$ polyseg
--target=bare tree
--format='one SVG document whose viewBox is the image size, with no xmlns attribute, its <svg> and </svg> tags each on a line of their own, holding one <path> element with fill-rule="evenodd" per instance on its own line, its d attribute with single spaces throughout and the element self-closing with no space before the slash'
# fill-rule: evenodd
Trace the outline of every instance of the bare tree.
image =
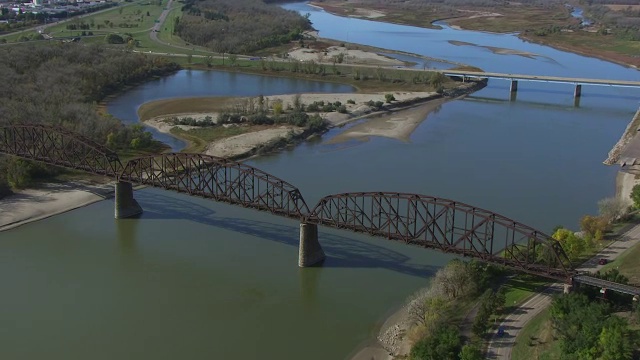
<svg viewBox="0 0 640 360">
<path fill-rule="evenodd" d="M 602 218 L 606 219 L 606 221 L 610 223 L 623 218 L 629 213 L 630 208 L 631 204 L 630 201 L 626 201 L 623 199 L 616 197 L 612 197 L 608 198 L 604 198 L 598 202 L 599 213 Z"/>
</svg>

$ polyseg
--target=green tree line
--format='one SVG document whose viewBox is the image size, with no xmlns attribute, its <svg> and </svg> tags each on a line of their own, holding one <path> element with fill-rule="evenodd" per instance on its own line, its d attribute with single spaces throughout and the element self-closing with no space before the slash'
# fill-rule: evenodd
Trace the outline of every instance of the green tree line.
<svg viewBox="0 0 640 360">
<path fill-rule="evenodd" d="M 174 20 L 174 32 L 186 41 L 199 45 L 208 47 L 217 52 L 246 53 L 300 39 L 302 32 L 311 28 L 310 22 L 304 17 L 293 11 L 286 10 L 274 5 L 268 5 L 259 0 L 207 0 L 201 1 L 187 0 L 183 8 L 183 16 Z"/>
<path fill-rule="evenodd" d="M 63 127 L 79 133 L 116 150 L 121 149 L 139 148 L 149 144 L 151 140 L 141 127 L 127 127 L 111 116 L 98 113 L 97 102 L 130 84 L 175 71 L 180 67 L 176 64 L 160 57 L 147 57 L 141 54 L 110 50 L 97 45 L 89 46 L 70 43 L 33 46 L 19 46 L 5 47 L 0 55 L 0 124 L 43 123 Z M 6 193 L 9 187 L 25 187 L 31 178 L 51 173 L 53 169 L 8 157 L 0 157 L 0 193 Z"/>
</svg>

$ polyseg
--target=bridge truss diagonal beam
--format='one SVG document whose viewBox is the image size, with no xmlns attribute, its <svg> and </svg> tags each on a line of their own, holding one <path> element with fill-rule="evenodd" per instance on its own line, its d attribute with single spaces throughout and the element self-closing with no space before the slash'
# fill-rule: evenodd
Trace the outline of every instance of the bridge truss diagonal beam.
<svg viewBox="0 0 640 360">
<path fill-rule="evenodd" d="M 16 156 L 49 164 L 88 172 L 115 178 L 122 169 L 122 165 L 116 153 L 105 147 L 87 138 L 63 128 L 41 124 L 33 124 L 29 125 L 0 125 L 0 153 Z"/>
<path fill-rule="evenodd" d="M 308 221 L 331 227 L 351 230 L 419 246 L 456 254 L 510 267 L 520 271 L 566 281 L 573 273 L 569 259 L 558 242 L 550 237 L 534 229 L 498 214 L 466 204 L 450 200 L 416 194 L 381 192 L 364 192 L 329 195 L 321 199 L 309 215 Z"/>
<path fill-rule="evenodd" d="M 278 215 L 298 219 L 304 217 L 309 211 L 308 207 L 298 189 L 285 181 L 251 166 L 226 159 L 202 154 L 174 153 L 169 153 L 133 159 L 126 163 L 118 179 L 122 181 L 166 189 L 227 203 L 269 212 Z"/>
</svg>

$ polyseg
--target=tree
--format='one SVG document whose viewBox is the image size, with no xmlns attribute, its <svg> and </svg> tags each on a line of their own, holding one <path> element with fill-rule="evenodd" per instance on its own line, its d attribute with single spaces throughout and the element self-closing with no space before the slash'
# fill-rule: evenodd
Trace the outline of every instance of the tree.
<svg viewBox="0 0 640 360">
<path fill-rule="evenodd" d="M 232 67 L 236 66 L 237 59 L 237 55 L 235 54 L 229 54 L 228 58 L 230 63 L 231 68 Z"/>
<path fill-rule="evenodd" d="M 124 39 L 120 36 L 116 34 L 111 33 L 106 35 L 105 40 L 108 44 L 124 44 Z"/>
<path fill-rule="evenodd" d="M 439 72 L 432 72 L 430 76 L 429 77 L 429 82 L 432 87 L 437 89 L 441 87 L 446 80 L 446 76 Z"/>
<path fill-rule="evenodd" d="M 581 226 L 581 230 L 584 232 L 586 237 L 594 237 L 597 231 L 599 230 L 604 233 L 607 229 L 609 223 L 608 220 L 601 216 L 596 216 L 586 215 L 582 217 L 580 222 Z"/>
<path fill-rule="evenodd" d="M 293 99 L 293 106 L 296 112 L 297 111 L 302 111 L 303 109 L 303 105 L 301 101 L 301 97 L 300 94 L 296 94 Z"/>
<path fill-rule="evenodd" d="M 274 114 L 275 116 L 282 114 L 283 110 L 283 104 L 281 100 L 277 100 L 275 101 L 274 101 L 272 106 Z"/>
<path fill-rule="evenodd" d="M 460 360 L 482 360 L 484 359 L 482 351 L 478 345 L 476 344 L 468 344 L 463 346 L 460 352 L 459 357 Z"/>
<path fill-rule="evenodd" d="M 596 347 L 604 324 L 611 311 L 607 303 L 591 302 L 586 295 L 578 293 L 571 293 L 555 298 L 550 309 L 552 324 L 560 339 L 562 352 L 567 355 L 577 355 L 577 358 L 595 358 Z"/>
<path fill-rule="evenodd" d="M 614 316 L 607 319 L 598 338 L 598 349 L 600 353 L 600 359 L 605 360 L 620 360 L 631 359 L 633 354 L 634 344 L 632 338 L 631 332 L 626 321 L 620 317 Z"/>
<path fill-rule="evenodd" d="M 9 162 L 6 170 L 7 172 L 7 177 L 6 182 L 14 189 L 18 189 L 23 188 L 29 185 L 32 180 L 31 176 L 32 164 L 25 160 L 17 158 L 12 158 Z"/>
<path fill-rule="evenodd" d="M 466 296 L 476 291 L 475 285 L 468 280 L 472 276 L 468 264 L 456 259 L 450 262 L 443 268 L 437 271 L 433 281 L 433 287 L 440 293 L 450 299 L 454 299 L 462 296 Z"/>
<path fill-rule="evenodd" d="M 568 229 L 561 228 L 556 231 L 552 236 L 552 237 L 560 242 L 564 251 L 565 251 L 570 258 L 577 256 L 583 251 L 587 248 L 587 243 L 584 238 L 579 237 L 572 231 Z M 589 236 L 593 236 L 588 234 L 586 230 L 584 231 Z"/>
<path fill-rule="evenodd" d="M 636 209 L 640 209 L 640 184 L 636 184 L 632 189 L 630 196 L 634 206 Z"/>
<path fill-rule="evenodd" d="M 622 199 L 616 197 L 612 197 L 603 199 L 598 202 L 599 214 L 604 219 L 609 223 L 616 221 L 623 218 L 627 215 L 630 205 Z"/>
<path fill-rule="evenodd" d="M 410 354 L 412 360 L 457 360 L 461 347 L 461 340 L 459 334 L 459 330 L 453 325 L 441 326 L 432 336 L 430 336 L 419 340 L 412 348 Z"/>
</svg>

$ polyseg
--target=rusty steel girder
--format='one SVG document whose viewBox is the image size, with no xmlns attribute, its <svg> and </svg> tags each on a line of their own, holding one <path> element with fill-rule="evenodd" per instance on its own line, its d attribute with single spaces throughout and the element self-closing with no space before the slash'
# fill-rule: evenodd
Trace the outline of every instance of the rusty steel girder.
<svg viewBox="0 0 640 360">
<path fill-rule="evenodd" d="M 474 258 L 487 262 L 503 265 L 525 272 L 566 281 L 573 273 L 569 259 L 559 243 L 547 235 L 513 220 L 492 212 L 456 201 L 415 194 L 382 192 L 332 194 L 321 199 L 305 220 L 322 225 L 359 232 L 446 252 Z"/>
<path fill-rule="evenodd" d="M 122 169 L 122 165 L 116 153 L 93 141 L 63 128 L 41 124 L 25 125 L 0 125 L 0 153 L 16 156 L 45 163 L 107 176 L 115 178 Z"/>
<path fill-rule="evenodd" d="M 310 211 L 298 189 L 285 181 L 251 166 L 226 159 L 202 154 L 176 153 L 168 153 L 133 159 L 126 163 L 122 172 L 119 176 L 118 180 L 161 188 L 264 211 L 291 218 L 300 219 Z"/>
</svg>

